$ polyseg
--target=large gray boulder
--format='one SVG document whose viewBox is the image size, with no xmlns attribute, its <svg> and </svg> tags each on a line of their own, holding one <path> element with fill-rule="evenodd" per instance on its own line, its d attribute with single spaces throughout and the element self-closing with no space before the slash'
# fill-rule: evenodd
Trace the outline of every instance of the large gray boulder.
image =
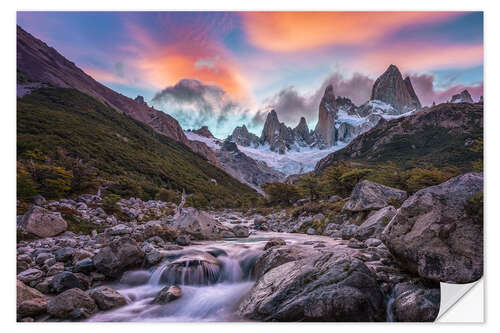
<svg viewBox="0 0 500 333">
<path fill-rule="evenodd" d="M 58 212 L 53 212 L 39 206 L 33 205 L 23 216 L 18 226 L 21 230 L 42 238 L 47 237 L 52 237 L 64 232 L 67 228 L 67 223 Z"/>
<path fill-rule="evenodd" d="M 476 194 L 481 194 L 483 190 L 483 175 L 479 173 L 469 173 L 451 179 L 439 185 L 426 188 L 419 191 L 406 200 L 383 232 L 382 241 L 403 267 L 423 277 L 445 282 L 464 283 L 470 283 L 480 278 L 483 273 L 483 221 L 473 214 L 466 207 L 470 207 L 469 199 Z"/>
<path fill-rule="evenodd" d="M 47 311 L 49 314 L 55 317 L 64 319 L 68 318 L 77 319 L 84 317 L 88 317 L 96 311 L 97 307 L 95 301 L 86 293 L 80 289 L 74 288 L 75 289 L 70 289 L 54 297 L 48 302 Z"/>
<path fill-rule="evenodd" d="M 375 212 L 371 215 L 356 229 L 355 238 L 363 241 L 369 238 L 380 238 L 381 234 L 392 218 L 396 213 L 396 209 L 391 206 L 387 206 Z"/>
<path fill-rule="evenodd" d="M 283 245 L 280 241 L 278 246 L 271 246 L 261 255 L 259 257 L 255 263 L 253 271 L 254 278 L 258 279 L 270 270 L 283 264 L 292 261 L 296 261 L 307 257 L 312 254 L 319 254 L 316 250 L 309 248 L 307 250 L 299 246 L 293 245 Z M 269 240 L 266 245 L 269 244 Z"/>
<path fill-rule="evenodd" d="M 190 235 L 192 239 L 203 240 L 210 240 L 222 238 L 222 231 L 229 231 L 229 229 L 214 219 L 208 214 L 205 212 L 191 208 L 183 209 L 183 210 L 180 216 L 172 222 L 172 226 L 181 232 Z"/>
<path fill-rule="evenodd" d="M 99 250 L 99 251 L 93 258 L 93 263 L 97 271 L 104 274 L 109 277 L 116 278 L 118 277 L 126 270 L 140 267 L 143 263 L 145 254 L 137 244 L 136 241 L 128 237 L 123 237 L 112 242 L 107 246 Z"/>
<path fill-rule="evenodd" d="M 259 278 L 249 293 L 239 306 L 238 313 L 245 319 L 266 321 L 385 321 L 385 307 L 383 296 L 378 286 L 375 275 L 359 260 L 343 254 L 328 253 L 310 257 L 296 261 L 291 261 L 273 268 Z"/>
<path fill-rule="evenodd" d="M 343 208 L 344 211 L 357 212 L 373 210 L 377 210 L 393 204 L 393 201 L 402 202 L 407 198 L 407 193 L 404 191 L 376 183 L 366 180 L 356 184 L 350 198 L 345 204 Z"/>
</svg>

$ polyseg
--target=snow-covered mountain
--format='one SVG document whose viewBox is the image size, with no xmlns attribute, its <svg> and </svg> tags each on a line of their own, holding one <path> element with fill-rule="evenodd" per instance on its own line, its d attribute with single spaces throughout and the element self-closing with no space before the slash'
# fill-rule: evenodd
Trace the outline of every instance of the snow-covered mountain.
<svg viewBox="0 0 500 333">
<path fill-rule="evenodd" d="M 300 119 L 299 123 L 294 129 L 279 121 L 277 113 L 272 109 L 268 114 L 260 137 L 248 131 L 245 125 L 237 127 L 227 139 L 236 143 L 241 151 L 255 159 L 264 161 L 270 166 L 288 175 L 293 173 L 310 171 L 318 160 L 330 153 L 343 147 L 356 137 L 377 125 L 382 119 L 389 120 L 409 115 L 421 109 L 421 105 L 408 77 L 404 79 L 396 66 L 390 65 L 386 71 L 376 80 L 372 90 L 372 98 L 361 106 L 357 106 L 347 97 L 336 97 L 332 85 L 327 86 L 319 106 L 318 115 L 318 122 L 314 130 L 310 130 L 304 117 Z"/>
</svg>

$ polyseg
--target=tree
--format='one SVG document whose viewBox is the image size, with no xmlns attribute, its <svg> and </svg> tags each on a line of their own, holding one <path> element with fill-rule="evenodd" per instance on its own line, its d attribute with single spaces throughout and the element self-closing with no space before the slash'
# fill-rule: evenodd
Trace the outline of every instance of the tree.
<svg viewBox="0 0 500 333">
<path fill-rule="evenodd" d="M 300 180 L 298 184 L 307 194 L 309 197 L 309 201 L 313 202 L 312 201 L 318 198 L 319 194 L 318 189 L 319 191 L 319 183 L 318 179 L 310 175 L 308 175 Z"/>
<path fill-rule="evenodd" d="M 297 186 L 287 183 L 275 182 L 270 183 L 265 183 L 262 187 L 266 194 L 267 202 L 270 205 L 274 205 L 289 206 L 300 198 L 300 194 Z"/>
</svg>

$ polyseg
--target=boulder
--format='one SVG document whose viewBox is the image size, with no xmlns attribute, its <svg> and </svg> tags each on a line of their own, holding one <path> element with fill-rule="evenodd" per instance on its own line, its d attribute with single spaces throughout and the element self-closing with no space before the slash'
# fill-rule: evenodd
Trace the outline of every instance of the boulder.
<svg viewBox="0 0 500 333">
<path fill-rule="evenodd" d="M 395 202 L 403 202 L 407 197 L 407 193 L 404 191 L 383 185 L 366 180 L 356 184 L 350 198 L 345 204 L 343 208 L 344 211 L 357 212 L 372 210 L 377 210 L 393 204 Z"/>
<path fill-rule="evenodd" d="M 165 304 L 181 297 L 182 295 L 182 291 L 180 287 L 173 285 L 175 286 L 167 286 L 161 290 L 158 294 L 154 299 L 152 303 L 155 304 Z"/>
<path fill-rule="evenodd" d="M 259 278 L 249 293 L 242 301 L 237 312 L 243 317 L 250 320 L 269 321 L 385 321 L 385 315 L 384 299 L 377 283 L 376 276 L 359 260 L 342 254 L 327 253 L 310 256 L 301 260 L 287 262 L 272 269 Z"/>
<path fill-rule="evenodd" d="M 48 299 L 45 297 L 41 297 L 37 298 L 26 300 L 20 304 L 17 308 L 17 314 L 21 317 L 33 317 L 37 316 L 46 312 L 47 310 Z"/>
<path fill-rule="evenodd" d="M 62 233 L 67 230 L 67 223 L 58 212 L 53 212 L 39 206 L 33 205 L 23 216 L 20 222 L 19 228 L 24 231 L 39 237 L 52 237 Z"/>
<path fill-rule="evenodd" d="M 214 219 L 208 214 L 205 212 L 190 208 L 182 209 L 182 212 L 180 216 L 172 222 L 172 226 L 184 234 L 188 234 L 192 239 L 201 240 L 208 240 L 219 239 L 223 230 L 228 230 L 222 224 Z"/>
<path fill-rule="evenodd" d="M 273 237 L 268 240 L 264 248 L 264 252 L 265 251 L 275 246 L 282 246 L 286 245 L 286 241 L 281 238 L 277 237 Z"/>
<path fill-rule="evenodd" d="M 85 258 L 81 260 L 76 262 L 73 269 L 73 272 L 77 273 L 81 273 L 88 274 L 96 269 L 93 262 L 91 258 Z"/>
<path fill-rule="evenodd" d="M 17 279 L 24 283 L 29 283 L 33 281 L 37 280 L 43 277 L 44 274 L 41 270 L 33 268 L 31 268 L 22 272 L 17 275 Z"/>
<path fill-rule="evenodd" d="M 482 195 L 483 187 L 483 175 L 479 173 L 469 173 L 451 179 L 441 184 L 423 189 L 417 192 L 404 202 L 382 234 L 382 240 L 389 250 L 403 267 L 425 278 L 454 283 L 470 283 L 480 278 L 483 273 L 483 221 L 470 209 L 471 205 L 470 199 L 475 195 Z"/>
<path fill-rule="evenodd" d="M 128 237 L 123 237 L 112 242 L 107 246 L 99 250 L 99 251 L 93 258 L 93 263 L 98 272 L 102 273 L 109 277 L 116 278 L 127 269 L 137 268 L 143 264 L 145 253 L 140 249 L 135 240 Z"/>
<path fill-rule="evenodd" d="M 58 294 L 66 290 L 74 288 L 78 288 L 85 291 L 85 284 L 81 282 L 79 278 L 74 274 L 70 272 L 61 272 L 53 276 L 51 284 L 52 290 L 57 294 Z"/>
<path fill-rule="evenodd" d="M 98 306 L 100 310 L 107 310 L 123 306 L 127 304 L 127 299 L 115 290 L 109 287 L 105 286 L 100 286 L 89 291 L 89 294 Z"/>
<path fill-rule="evenodd" d="M 67 262 L 72 260 L 75 252 L 76 251 L 72 248 L 68 247 L 64 247 L 54 252 L 56 260 L 62 262 Z"/>
<path fill-rule="evenodd" d="M 307 251 L 300 246 L 292 245 L 287 245 L 283 246 L 275 246 L 271 247 L 260 256 L 255 263 L 253 271 L 254 278 L 257 279 L 273 268 L 277 267 L 291 261 L 296 261 L 305 258 L 309 255 L 316 254 L 317 252 L 311 249 Z"/>
<path fill-rule="evenodd" d="M 440 288 L 431 289 L 425 288 L 420 288 L 409 283 L 401 283 L 396 286 L 395 291 L 396 295 L 391 309 L 395 321 L 404 322 L 432 322 L 436 319 L 440 309 Z"/>
<path fill-rule="evenodd" d="M 381 209 L 370 215 L 366 221 L 361 224 L 357 229 L 355 234 L 355 238 L 363 241 L 369 238 L 380 238 L 381 234 L 392 218 L 396 214 L 396 210 L 393 206 L 388 206 Z"/>
<path fill-rule="evenodd" d="M 191 241 L 189 236 L 187 235 L 179 235 L 175 240 L 176 244 L 182 246 L 187 246 L 191 245 Z"/>
<path fill-rule="evenodd" d="M 62 293 L 54 297 L 48 302 L 47 311 L 52 316 L 63 319 L 72 318 L 79 319 L 88 317 L 96 311 L 97 307 L 95 301 L 86 293 L 80 289 L 74 288 L 65 291 Z"/>
<path fill-rule="evenodd" d="M 173 228 L 162 221 L 154 220 L 155 221 L 150 221 L 144 224 L 144 237 L 147 239 L 156 236 L 168 241 L 174 241 L 179 235 L 178 231 Z"/>
<path fill-rule="evenodd" d="M 241 238 L 245 238 L 249 236 L 249 231 L 248 227 L 242 225 L 238 225 L 234 227 L 233 226 L 232 231 L 236 237 Z"/>
<path fill-rule="evenodd" d="M 44 298 L 45 296 L 44 294 L 37 290 L 26 285 L 18 279 L 16 282 L 16 301 L 17 305 L 19 305 L 23 302 L 29 300 L 37 298 Z"/>
</svg>

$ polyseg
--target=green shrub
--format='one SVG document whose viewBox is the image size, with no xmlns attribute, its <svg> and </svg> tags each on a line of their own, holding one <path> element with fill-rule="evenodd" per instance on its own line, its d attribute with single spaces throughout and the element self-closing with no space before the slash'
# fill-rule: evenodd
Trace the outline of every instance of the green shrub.
<svg viewBox="0 0 500 333">
<path fill-rule="evenodd" d="M 119 211 L 117 203 L 122 198 L 118 195 L 114 194 L 109 194 L 103 197 L 102 209 L 109 215 L 115 214 L 118 210 Z"/>
</svg>

